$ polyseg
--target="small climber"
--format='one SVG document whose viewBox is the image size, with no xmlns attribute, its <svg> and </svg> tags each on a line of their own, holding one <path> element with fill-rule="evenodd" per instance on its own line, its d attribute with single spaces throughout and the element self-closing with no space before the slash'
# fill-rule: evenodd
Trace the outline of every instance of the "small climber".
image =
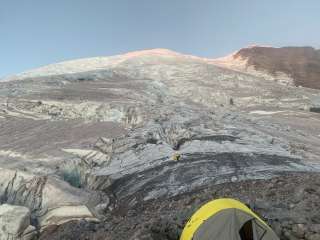
<svg viewBox="0 0 320 240">
<path fill-rule="evenodd" d="M 177 152 L 175 152 L 172 157 L 172 160 L 177 161 L 181 160 L 181 154 Z"/>
</svg>

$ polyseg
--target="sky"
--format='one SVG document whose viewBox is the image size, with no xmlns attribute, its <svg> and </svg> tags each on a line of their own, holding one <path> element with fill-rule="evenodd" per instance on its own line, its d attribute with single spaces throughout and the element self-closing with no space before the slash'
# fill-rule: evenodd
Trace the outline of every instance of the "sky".
<svg viewBox="0 0 320 240">
<path fill-rule="evenodd" d="M 177 0 L 0 0 L 0 77 L 28 70 L 52 63 L 73 59 L 89 57 L 114 55 L 137 50 L 157 48 L 166 48 L 183 53 L 212 58 L 226 55 L 243 47 L 254 44 L 276 46 L 312 46 L 320 49 L 320 0 Z"/>
</svg>

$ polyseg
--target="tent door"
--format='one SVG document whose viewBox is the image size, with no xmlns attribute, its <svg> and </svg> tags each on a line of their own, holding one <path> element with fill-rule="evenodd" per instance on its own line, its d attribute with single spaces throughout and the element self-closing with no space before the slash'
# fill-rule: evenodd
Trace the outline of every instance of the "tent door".
<svg viewBox="0 0 320 240">
<path fill-rule="evenodd" d="M 253 231 L 252 220 L 250 220 L 246 222 L 242 227 L 239 232 L 240 238 L 242 240 L 255 240 L 253 235 Z"/>
<path fill-rule="evenodd" d="M 247 221 L 242 227 L 239 232 L 240 238 L 242 240 L 262 240 L 265 235 L 266 231 L 263 226 L 259 222 L 254 219 Z"/>
</svg>

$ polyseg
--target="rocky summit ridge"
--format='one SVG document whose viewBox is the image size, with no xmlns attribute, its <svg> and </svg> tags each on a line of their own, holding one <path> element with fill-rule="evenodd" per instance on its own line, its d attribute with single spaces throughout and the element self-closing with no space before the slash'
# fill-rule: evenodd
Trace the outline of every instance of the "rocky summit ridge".
<svg viewBox="0 0 320 240">
<path fill-rule="evenodd" d="M 317 50 L 301 48 L 273 48 L 256 46 L 241 50 L 225 58 L 211 59 L 185 55 L 164 49 L 145 50 L 111 57 L 101 57 L 76 60 L 53 64 L 3 79 L 0 84 L 0 210 L 17 218 L 21 227 L 14 227 L 0 219 L 0 225 L 5 226 L 6 231 L 0 231 L 0 239 L 20 239 L 118 239 L 117 231 L 123 232 L 122 239 L 177 239 L 182 226 L 190 214 L 186 209 L 197 208 L 203 201 L 231 194 L 215 189 L 221 185 L 226 189 L 244 188 L 233 196 L 259 207 L 265 219 L 277 228 L 277 233 L 284 239 L 316 239 L 320 231 L 317 227 L 320 223 L 318 218 L 308 213 L 319 198 L 319 187 L 315 184 L 309 185 L 313 178 L 318 180 L 320 148 L 320 94 L 316 80 L 317 68 L 308 68 L 317 64 Z M 296 178 L 300 186 L 295 195 L 279 189 Z M 295 199 L 293 203 L 288 200 L 279 205 L 280 199 Z M 183 204 L 184 209 L 175 206 L 175 202 Z M 284 212 L 291 207 L 295 204 L 296 210 Z M 163 209 L 163 218 L 155 209 Z M 268 190 L 263 194 L 258 190 L 264 187 Z M 279 190 L 277 197 L 269 195 Z M 256 189 L 257 194 L 252 193 L 249 189 Z M 169 210 L 177 216 L 169 215 Z M 309 231 L 305 226 L 312 226 Z"/>
</svg>

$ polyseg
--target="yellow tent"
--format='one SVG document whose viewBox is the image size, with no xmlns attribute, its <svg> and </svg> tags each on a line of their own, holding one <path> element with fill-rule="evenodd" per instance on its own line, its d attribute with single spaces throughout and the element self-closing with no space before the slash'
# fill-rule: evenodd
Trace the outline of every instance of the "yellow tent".
<svg viewBox="0 0 320 240">
<path fill-rule="evenodd" d="M 237 200 L 225 198 L 211 201 L 200 208 L 191 218 L 187 223 L 182 233 L 180 240 L 279 240 L 279 239 L 270 227 L 260 218 L 245 205 L 238 201 Z"/>
</svg>

